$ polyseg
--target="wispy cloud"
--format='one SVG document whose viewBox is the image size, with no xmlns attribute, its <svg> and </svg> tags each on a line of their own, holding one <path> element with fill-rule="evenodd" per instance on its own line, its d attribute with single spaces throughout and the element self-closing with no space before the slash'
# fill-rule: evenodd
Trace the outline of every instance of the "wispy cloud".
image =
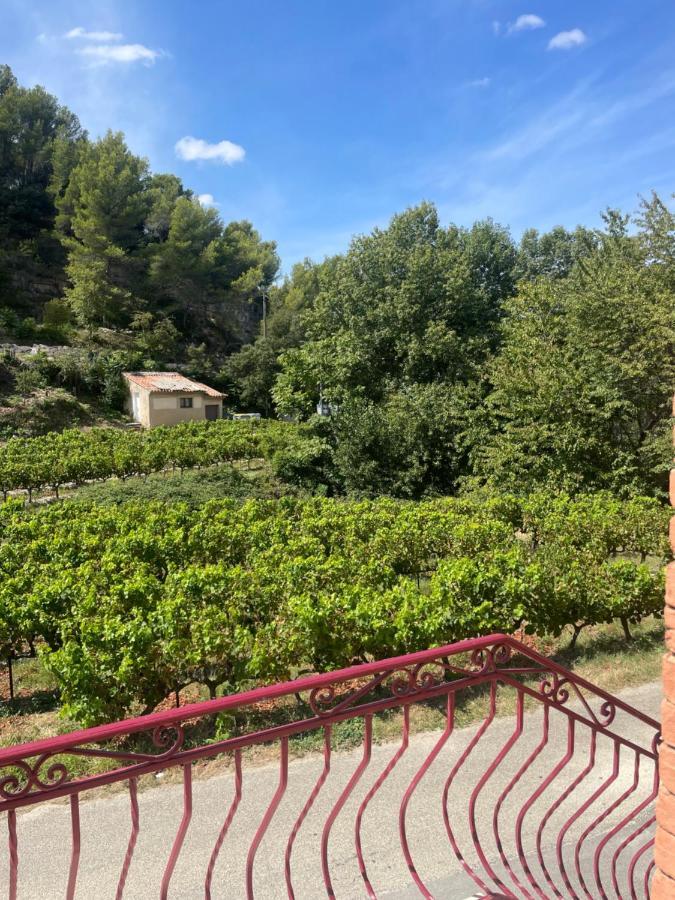
<svg viewBox="0 0 675 900">
<path fill-rule="evenodd" d="M 197 199 L 201 206 L 206 208 L 213 207 L 217 207 L 218 205 L 215 200 L 213 195 L 209 193 L 205 193 L 198 195 Z"/>
<path fill-rule="evenodd" d="M 549 50 L 557 49 L 566 50 L 583 45 L 588 40 L 586 35 L 579 27 L 574 29 L 560 32 L 553 37 L 549 42 L 548 47 Z"/>
<path fill-rule="evenodd" d="M 181 159 L 188 161 L 214 161 L 228 165 L 232 165 L 243 160 L 245 156 L 245 151 L 243 147 L 227 140 L 223 140 L 217 143 L 211 143 L 189 136 L 185 136 L 178 141 L 175 146 L 176 155 Z"/>
<path fill-rule="evenodd" d="M 79 26 L 72 29 L 63 36 L 67 39 L 81 39 L 99 42 L 112 42 L 122 40 L 123 34 L 118 32 L 104 31 L 86 31 L 83 27 Z"/>
<path fill-rule="evenodd" d="M 490 77 L 482 77 L 484 78 L 475 79 L 467 82 L 465 86 L 472 88 L 487 88 L 491 83 Z"/>
<path fill-rule="evenodd" d="M 512 23 L 510 23 L 507 29 L 507 34 L 512 34 L 524 31 L 538 29 L 544 27 L 546 23 L 539 15 L 529 13 L 521 15 Z"/>
<path fill-rule="evenodd" d="M 163 55 L 162 51 L 152 49 L 140 44 L 132 44 L 110 45 L 102 44 L 87 46 L 79 49 L 78 53 L 91 59 L 98 64 L 107 64 L 111 63 L 128 64 L 138 62 L 143 62 L 147 65 L 152 65 L 157 59 Z"/>
<path fill-rule="evenodd" d="M 556 103 L 544 112 L 534 117 L 521 128 L 480 154 L 479 161 L 492 163 L 497 162 L 520 164 L 526 159 L 539 156 L 543 150 L 560 155 L 567 153 L 571 154 L 580 147 L 592 145 L 621 121 L 629 121 L 638 113 L 675 94 L 675 68 L 662 73 L 659 78 L 640 89 L 627 94 L 613 103 L 606 91 L 598 90 L 597 80 L 584 79 Z"/>
<path fill-rule="evenodd" d="M 504 160 L 521 161 L 538 153 L 553 142 L 559 142 L 563 136 L 579 130 L 583 122 L 587 123 L 596 109 L 595 105 L 588 99 L 589 85 L 586 81 L 581 81 L 576 87 L 543 113 L 533 118 L 519 130 L 507 137 L 484 153 L 484 158 L 489 161 Z"/>
</svg>

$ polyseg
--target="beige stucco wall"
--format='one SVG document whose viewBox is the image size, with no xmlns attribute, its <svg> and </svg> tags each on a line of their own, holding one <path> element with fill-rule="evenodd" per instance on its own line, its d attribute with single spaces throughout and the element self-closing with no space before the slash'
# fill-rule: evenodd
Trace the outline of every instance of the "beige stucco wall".
<svg viewBox="0 0 675 900">
<path fill-rule="evenodd" d="M 128 383 L 129 391 L 126 404 L 127 411 L 133 418 L 145 427 L 149 427 L 150 419 L 149 392 L 137 385 Z M 136 403 L 137 409 L 134 413 L 134 396 L 136 399 Z"/>
<path fill-rule="evenodd" d="M 178 394 L 150 393 L 149 427 L 161 425 L 171 425 L 187 421 L 200 421 L 205 419 L 205 405 L 218 405 L 218 418 L 222 416 L 221 399 L 205 397 L 202 393 L 186 393 Z M 180 408 L 180 397 L 191 397 L 193 401 L 193 408 Z"/>
<path fill-rule="evenodd" d="M 129 384 L 129 394 L 126 405 L 127 411 L 145 428 L 152 428 L 157 425 L 177 425 L 181 422 L 200 422 L 206 418 L 206 411 L 205 406 L 218 406 L 218 419 L 222 418 L 223 412 L 223 401 L 216 397 L 209 397 L 203 394 L 195 392 L 190 392 L 170 394 L 163 391 L 148 391 L 137 385 Z M 180 397 L 192 397 L 192 408 L 183 408 L 180 404 Z M 136 397 L 136 409 L 137 413 L 134 417 L 134 393 Z"/>
<path fill-rule="evenodd" d="M 222 400 L 218 398 L 212 398 L 197 392 L 172 393 L 162 392 L 151 392 L 130 383 L 127 404 L 127 411 L 133 416 L 133 393 L 137 395 L 137 412 L 136 421 L 146 428 L 162 425 L 172 425 L 188 421 L 200 421 L 206 418 L 205 406 L 215 404 L 218 408 L 218 418 L 222 418 Z M 192 408 L 180 408 L 180 397 L 190 397 L 194 400 Z"/>
</svg>

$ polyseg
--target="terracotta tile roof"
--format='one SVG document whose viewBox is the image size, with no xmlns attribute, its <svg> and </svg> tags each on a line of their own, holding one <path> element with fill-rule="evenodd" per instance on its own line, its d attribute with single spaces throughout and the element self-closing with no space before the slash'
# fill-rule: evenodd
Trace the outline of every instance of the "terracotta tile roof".
<svg viewBox="0 0 675 900">
<path fill-rule="evenodd" d="M 169 393 L 176 392 L 184 393 L 189 392 L 199 392 L 215 398 L 224 398 L 226 395 L 202 383 L 197 382 L 177 372 L 156 372 L 145 371 L 141 372 L 124 372 L 123 376 L 128 381 L 139 386 L 148 391 L 155 392 L 165 392 Z"/>
</svg>

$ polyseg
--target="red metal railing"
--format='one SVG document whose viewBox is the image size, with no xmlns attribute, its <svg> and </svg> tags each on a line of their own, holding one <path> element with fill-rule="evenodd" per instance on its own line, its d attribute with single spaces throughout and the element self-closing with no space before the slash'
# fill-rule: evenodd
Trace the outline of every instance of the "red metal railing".
<svg viewBox="0 0 675 900">
<path fill-rule="evenodd" d="M 62 889 L 50 880 L 51 896 L 85 896 L 107 896 L 151 896 L 258 897 L 379 896 L 462 896 L 464 872 L 484 895 L 526 898 L 633 898 L 649 896 L 654 819 L 652 811 L 658 788 L 656 761 L 659 723 L 509 637 L 496 635 L 266 687 L 210 701 L 0 750 L 0 810 L 7 813 L 8 849 L 5 872 L 8 896 L 46 896 L 44 884 L 30 887 L 55 847 L 35 847 L 35 820 L 17 813 L 21 808 L 68 797 L 70 845 Z M 218 820 L 200 826 L 198 843 L 185 851 L 201 800 L 212 805 L 216 781 L 193 782 L 193 762 L 217 757 L 228 759 L 230 801 L 218 807 Z M 250 714 L 263 704 L 269 722 L 275 709 L 285 710 L 286 721 L 216 741 L 206 725 L 225 713 Z M 150 851 L 139 847 L 145 828 L 163 826 L 160 798 L 170 790 L 181 811 L 171 844 L 158 867 L 157 842 Z M 126 782 L 130 823 L 117 867 L 113 863 L 121 795 L 81 805 L 82 793 Z M 295 743 L 318 731 L 324 753 L 307 778 L 308 761 L 288 766 Z M 411 717 L 424 705 L 442 709 L 444 727 L 437 733 L 411 736 Z M 374 724 L 393 713 L 400 713 L 401 741 L 394 750 L 373 742 Z M 182 772 L 182 802 L 170 789 L 138 791 L 146 776 L 173 769 Z M 335 754 L 336 732 L 350 722 L 361 727 L 361 753 Z M 276 783 L 247 757 L 260 744 L 275 748 Z M 44 810 L 47 835 L 54 836 L 50 816 L 62 823 L 65 811 L 59 803 Z M 479 724 L 459 729 L 460 715 L 473 721 L 484 705 Z M 82 757 L 103 769 L 82 774 Z M 180 865 L 180 887 L 174 887 Z"/>
</svg>

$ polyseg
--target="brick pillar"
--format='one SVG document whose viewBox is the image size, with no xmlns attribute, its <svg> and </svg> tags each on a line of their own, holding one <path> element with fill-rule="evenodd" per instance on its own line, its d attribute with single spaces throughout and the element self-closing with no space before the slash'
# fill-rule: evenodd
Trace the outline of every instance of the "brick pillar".
<svg viewBox="0 0 675 900">
<path fill-rule="evenodd" d="M 657 804 L 657 829 L 655 849 L 656 868 L 651 891 L 651 900 L 675 900 L 675 561 L 667 566 L 665 616 L 666 652 L 663 662 L 663 682 L 664 698 L 662 704 L 662 730 L 663 742 L 661 746 L 659 764 L 661 784 Z M 670 472 L 670 504 L 675 507 L 675 467 Z M 671 546 L 675 552 L 675 514 L 670 521 L 670 536 Z M 675 397 L 673 403 L 673 413 L 675 416 Z"/>
</svg>

